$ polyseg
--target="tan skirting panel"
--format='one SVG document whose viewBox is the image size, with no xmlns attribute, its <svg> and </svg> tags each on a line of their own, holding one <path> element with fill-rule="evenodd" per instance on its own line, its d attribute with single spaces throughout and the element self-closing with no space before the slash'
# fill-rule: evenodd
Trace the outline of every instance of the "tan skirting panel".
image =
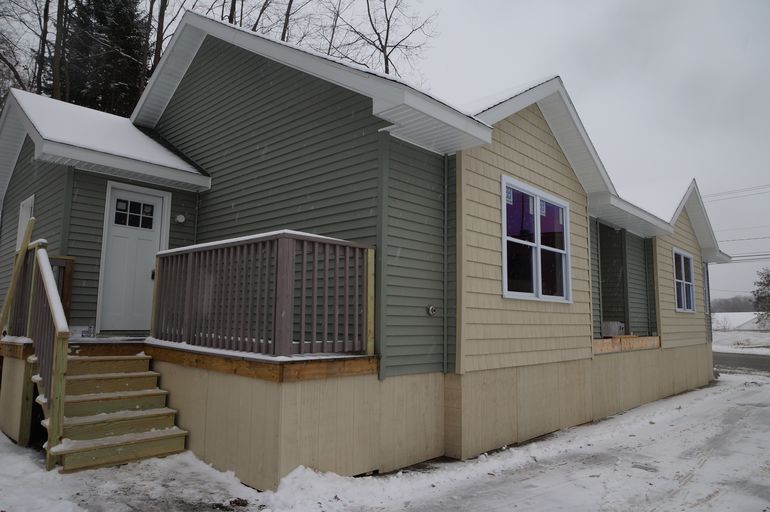
<svg viewBox="0 0 770 512">
<path fill-rule="evenodd" d="M 357 375 L 290 382 L 275 382 L 155 360 L 152 367 L 161 374 L 160 386 L 169 391 L 169 406 L 178 410 L 177 424 L 189 432 L 188 447 L 200 458 L 223 470 L 232 470 L 244 483 L 259 489 L 274 489 L 281 478 L 299 465 L 346 475 L 355 475 L 378 470 L 382 472 L 396 469 L 442 455 L 444 451 L 444 375 L 440 373 L 395 377 L 380 381 L 375 374 Z"/>
</svg>

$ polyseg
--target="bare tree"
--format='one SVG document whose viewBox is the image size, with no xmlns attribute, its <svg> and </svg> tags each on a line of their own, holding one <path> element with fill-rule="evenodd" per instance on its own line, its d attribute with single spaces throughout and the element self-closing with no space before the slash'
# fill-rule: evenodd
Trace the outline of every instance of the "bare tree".
<svg viewBox="0 0 770 512">
<path fill-rule="evenodd" d="M 158 19 L 156 31 L 156 41 L 152 69 L 156 69 L 161 57 L 164 38 L 165 20 L 165 16 L 168 5 L 168 0 L 160 0 L 158 15 Z"/>
<path fill-rule="evenodd" d="M 67 0 L 58 0 L 57 9 L 56 34 L 55 40 L 52 75 L 53 73 L 52 96 L 55 99 L 61 99 L 61 86 L 62 56 L 64 52 L 63 37 L 64 39 L 66 14 L 68 6 Z"/>
<path fill-rule="evenodd" d="M 366 0 L 366 11 L 364 19 L 357 22 L 343 18 L 346 29 L 354 34 L 362 45 L 350 45 L 340 56 L 363 66 L 382 69 L 386 74 L 402 75 L 398 68 L 401 62 L 411 66 L 413 60 L 420 56 L 429 39 L 433 37 L 432 25 L 438 13 L 434 13 L 423 19 L 410 11 L 406 0 Z"/>
</svg>

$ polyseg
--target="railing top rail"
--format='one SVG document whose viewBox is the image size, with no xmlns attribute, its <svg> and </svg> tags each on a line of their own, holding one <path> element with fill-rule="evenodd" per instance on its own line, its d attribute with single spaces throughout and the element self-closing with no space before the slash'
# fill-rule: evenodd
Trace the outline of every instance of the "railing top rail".
<svg viewBox="0 0 770 512">
<path fill-rule="evenodd" d="M 226 247 L 246 244 L 252 242 L 263 241 L 284 238 L 334 244 L 339 245 L 364 249 L 369 247 L 366 245 L 335 238 L 323 236 L 305 232 L 290 230 L 280 230 L 252 235 L 199 244 L 161 251 L 156 254 L 160 257 L 177 254 L 197 252 Z"/>
<path fill-rule="evenodd" d="M 46 239 L 37 239 L 33 241 L 30 241 L 27 247 L 27 251 L 32 250 L 37 248 L 41 246 L 47 246 L 48 243 Z"/>
<path fill-rule="evenodd" d="M 46 297 L 52 316 L 57 333 L 69 333 L 69 328 L 59 295 L 56 283 L 51 267 L 46 249 L 41 248 L 36 251 L 36 256 L 46 295 Z"/>
</svg>

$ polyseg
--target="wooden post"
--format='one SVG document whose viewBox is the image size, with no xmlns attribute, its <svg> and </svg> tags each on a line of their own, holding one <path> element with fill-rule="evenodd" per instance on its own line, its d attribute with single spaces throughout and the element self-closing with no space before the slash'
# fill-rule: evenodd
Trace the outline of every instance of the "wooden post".
<svg viewBox="0 0 770 512">
<path fill-rule="evenodd" d="M 155 272 L 153 284 L 153 294 L 151 314 L 151 329 L 150 333 L 152 337 L 160 338 L 160 334 L 156 324 L 158 320 L 158 313 L 157 309 L 160 304 L 159 299 L 159 281 L 160 275 L 159 271 L 160 269 L 159 258 L 157 255 L 155 261 Z"/>
<path fill-rule="evenodd" d="M 36 253 L 38 249 L 44 249 L 47 247 L 47 243 L 41 243 L 37 243 L 32 249 L 33 255 L 30 276 L 30 287 L 28 305 L 28 309 L 26 318 L 27 322 L 26 323 L 24 336 L 31 338 L 31 331 L 33 323 L 33 318 L 32 314 L 36 289 L 38 268 Z M 40 286 L 44 285 L 41 278 Z"/>
<path fill-rule="evenodd" d="M 193 317 L 192 307 L 193 305 L 193 298 L 192 289 L 194 276 L 197 275 L 197 268 L 194 272 L 194 253 L 191 252 L 186 255 L 186 262 L 185 266 L 186 272 L 186 280 L 184 286 L 184 306 L 182 322 L 182 341 L 192 345 L 194 336 L 194 331 L 192 327 Z M 157 277 L 157 269 L 156 271 L 156 279 Z"/>
<path fill-rule="evenodd" d="M 36 221 L 34 217 L 29 219 L 22 241 L 20 248 L 16 251 L 11 280 L 6 296 L 0 316 L 0 332 L 6 327 L 10 313 L 13 296 L 19 280 L 21 270 L 24 264 L 29 244 Z"/>
<path fill-rule="evenodd" d="M 56 463 L 57 458 L 51 454 L 51 449 L 60 443 L 63 431 L 63 426 L 64 386 L 66 374 L 67 358 L 67 352 L 69 336 L 69 332 L 57 332 L 54 340 L 50 395 L 48 398 L 49 414 L 48 419 L 48 435 L 46 465 L 49 470 L 53 468 Z"/>
<path fill-rule="evenodd" d="M 375 351 L 374 335 L 375 325 L 374 327 L 375 319 L 375 248 L 367 248 L 366 271 L 366 351 L 367 355 L 374 355 Z"/>
<path fill-rule="evenodd" d="M 278 238 L 277 243 L 276 278 L 273 336 L 276 355 L 292 355 L 293 330 L 293 302 L 295 267 L 295 240 L 291 238 Z"/>
</svg>

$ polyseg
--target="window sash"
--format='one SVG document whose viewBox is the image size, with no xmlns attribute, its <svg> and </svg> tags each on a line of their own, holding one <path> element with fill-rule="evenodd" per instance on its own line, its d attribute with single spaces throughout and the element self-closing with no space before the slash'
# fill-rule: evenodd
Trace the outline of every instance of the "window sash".
<svg viewBox="0 0 770 512">
<path fill-rule="evenodd" d="M 695 312 L 694 270 L 693 265 L 693 257 L 675 249 L 673 258 L 674 266 L 674 277 L 675 307 L 677 312 Z"/>
<path fill-rule="evenodd" d="M 569 246 L 569 204 L 544 193 L 503 177 L 502 182 L 502 203 L 503 259 L 505 272 L 502 278 L 503 296 L 507 298 L 519 298 L 561 302 L 571 302 L 571 280 Z M 507 188 L 534 197 L 535 241 L 531 242 L 507 235 Z M 532 292 L 523 292 L 510 290 L 508 286 L 507 253 L 508 242 L 519 244 L 532 248 L 533 252 Z M 546 202 L 561 209 L 563 222 L 564 249 L 555 248 L 548 245 L 543 245 L 541 241 L 541 220 L 540 209 L 541 202 Z M 562 265 L 561 274 L 563 295 L 547 295 L 543 293 L 542 256 L 542 250 L 562 255 Z"/>
</svg>

